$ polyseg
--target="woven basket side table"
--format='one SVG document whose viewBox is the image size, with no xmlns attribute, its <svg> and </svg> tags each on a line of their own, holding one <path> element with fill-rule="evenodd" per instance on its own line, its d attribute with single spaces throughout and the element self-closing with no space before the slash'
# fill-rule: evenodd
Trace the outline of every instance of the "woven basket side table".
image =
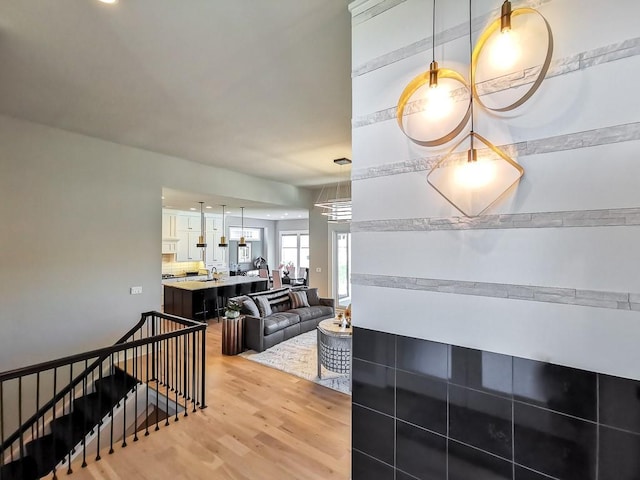
<svg viewBox="0 0 640 480">
<path fill-rule="evenodd" d="M 341 327 L 334 318 L 321 321 L 317 328 L 317 342 L 318 358 L 317 362 L 318 372 L 318 377 L 322 379 L 321 374 L 322 366 L 331 371 L 338 373 L 344 373 L 349 374 L 351 370 L 351 359 L 352 327 Z"/>
</svg>

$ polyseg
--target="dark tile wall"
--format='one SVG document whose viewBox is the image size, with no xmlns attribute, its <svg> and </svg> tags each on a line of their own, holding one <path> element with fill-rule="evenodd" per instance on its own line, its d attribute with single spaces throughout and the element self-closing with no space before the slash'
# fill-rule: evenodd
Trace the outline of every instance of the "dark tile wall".
<svg viewBox="0 0 640 480">
<path fill-rule="evenodd" d="M 363 329 L 355 327 L 353 341 L 353 383 L 352 480 L 640 480 L 640 382 L 541 362 Z"/>
</svg>

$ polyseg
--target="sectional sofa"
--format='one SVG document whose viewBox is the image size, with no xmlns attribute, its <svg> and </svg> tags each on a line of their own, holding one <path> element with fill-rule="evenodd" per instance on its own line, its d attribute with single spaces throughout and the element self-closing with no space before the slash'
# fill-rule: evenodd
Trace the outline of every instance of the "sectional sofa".
<svg viewBox="0 0 640 480">
<path fill-rule="evenodd" d="M 244 341 L 247 348 L 260 352 L 297 335 L 315 329 L 321 320 L 334 317 L 335 313 L 334 302 L 333 298 L 319 298 L 317 288 L 303 288 L 294 289 L 284 288 L 234 297 L 229 300 L 234 301 L 242 306 L 241 313 L 245 315 L 244 326 Z"/>
</svg>

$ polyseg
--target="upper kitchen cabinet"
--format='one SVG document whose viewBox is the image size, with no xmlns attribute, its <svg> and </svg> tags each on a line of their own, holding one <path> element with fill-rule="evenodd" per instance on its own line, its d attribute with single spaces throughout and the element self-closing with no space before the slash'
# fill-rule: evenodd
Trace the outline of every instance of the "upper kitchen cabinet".
<svg viewBox="0 0 640 480">
<path fill-rule="evenodd" d="M 176 215 L 168 213 L 163 213 L 162 218 L 162 235 L 163 239 L 172 239 L 177 238 L 177 228 L 176 224 L 177 222 Z"/>
<path fill-rule="evenodd" d="M 177 215 L 176 219 L 177 231 L 180 232 L 197 231 L 198 233 L 201 229 L 201 221 L 200 216 L 188 215 Z"/>
<path fill-rule="evenodd" d="M 219 236 L 222 235 L 221 230 L 222 224 L 221 217 L 215 216 L 208 216 L 205 218 L 206 224 L 206 228 L 207 234 L 211 233 L 215 233 Z"/>
<path fill-rule="evenodd" d="M 176 229 L 176 214 L 163 213 L 162 218 L 162 254 L 172 254 L 177 252 L 177 243 L 179 240 Z"/>
<path fill-rule="evenodd" d="M 177 246 L 176 257 L 176 261 L 180 262 L 195 261 L 202 260 L 202 249 L 196 246 L 199 240 L 199 232 L 194 231 L 192 232 L 183 232 Z"/>
</svg>

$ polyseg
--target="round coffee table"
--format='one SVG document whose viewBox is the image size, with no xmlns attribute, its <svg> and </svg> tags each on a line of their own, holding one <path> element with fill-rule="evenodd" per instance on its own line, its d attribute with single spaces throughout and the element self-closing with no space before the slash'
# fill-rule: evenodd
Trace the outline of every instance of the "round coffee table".
<svg viewBox="0 0 640 480">
<path fill-rule="evenodd" d="M 321 374 L 322 366 L 331 371 L 338 373 L 345 373 L 349 374 L 351 370 L 351 359 L 352 327 L 341 327 L 339 322 L 335 317 L 321 321 L 318 325 L 317 330 L 317 347 L 318 353 L 317 357 L 318 377 L 322 379 Z"/>
</svg>

